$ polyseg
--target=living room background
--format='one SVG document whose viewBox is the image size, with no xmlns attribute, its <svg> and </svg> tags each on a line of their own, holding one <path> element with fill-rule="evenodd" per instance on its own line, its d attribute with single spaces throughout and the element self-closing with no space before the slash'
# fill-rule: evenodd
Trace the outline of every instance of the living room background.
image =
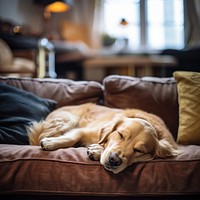
<svg viewBox="0 0 200 200">
<path fill-rule="evenodd" d="M 134 49 L 145 48 L 157 49 L 170 48 L 182 48 L 188 45 L 193 46 L 200 43 L 200 16 L 200 1 L 194 0 L 114 0 L 110 1 L 106 0 L 73 0 L 71 8 L 68 12 L 58 13 L 53 13 L 51 20 L 51 31 L 55 30 L 59 32 L 61 39 L 70 40 L 81 40 L 86 43 L 89 47 L 96 48 L 101 47 L 103 34 L 107 34 L 111 37 L 119 37 L 124 36 L 129 39 L 130 47 Z M 44 28 L 44 22 L 43 15 L 44 7 L 36 3 L 32 0 L 17 0 L 13 1 L 9 0 L 0 0 L 0 20 L 9 20 L 16 24 L 23 25 L 25 34 L 41 35 Z M 127 26 L 121 26 L 119 20 L 124 18 L 127 22 Z M 76 31 L 76 36 L 70 35 L 70 29 L 72 34 Z M 156 13 L 154 12 L 154 5 Z"/>
</svg>

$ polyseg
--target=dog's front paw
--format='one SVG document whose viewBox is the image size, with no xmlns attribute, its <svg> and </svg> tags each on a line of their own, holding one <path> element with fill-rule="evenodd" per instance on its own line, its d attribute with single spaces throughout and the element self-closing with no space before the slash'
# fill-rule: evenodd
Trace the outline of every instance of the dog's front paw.
<svg viewBox="0 0 200 200">
<path fill-rule="evenodd" d="M 90 144 L 92 145 L 88 146 L 87 153 L 88 157 L 92 160 L 99 161 L 101 156 L 101 154 L 103 150 L 103 146 L 102 146 L 98 144 Z"/>
<path fill-rule="evenodd" d="M 54 143 L 52 138 L 43 138 L 40 143 L 42 149 L 45 150 L 55 150 Z"/>
</svg>

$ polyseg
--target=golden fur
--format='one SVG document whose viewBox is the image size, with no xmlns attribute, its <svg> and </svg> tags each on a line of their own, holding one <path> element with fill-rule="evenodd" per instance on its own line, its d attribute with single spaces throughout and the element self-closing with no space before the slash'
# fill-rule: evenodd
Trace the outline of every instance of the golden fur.
<svg viewBox="0 0 200 200">
<path fill-rule="evenodd" d="M 34 124 L 28 128 L 29 134 L 29 140 L 31 145 L 41 145 L 42 149 L 47 150 L 54 150 L 60 148 L 83 146 L 88 147 L 88 156 L 94 160 L 99 160 L 104 167 L 114 173 L 118 173 L 135 162 L 150 160 L 156 158 L 164 158 L 178 155 L 177 146 L 171 134 L 163 122 L 158 116 L 135 109 L 129 109 L 125 110 L 119 109 L 114 109 L 89 103 L 76 106 L 68 106 L 60 108 L 50 113 L 44 121 Z"/>
</svg>

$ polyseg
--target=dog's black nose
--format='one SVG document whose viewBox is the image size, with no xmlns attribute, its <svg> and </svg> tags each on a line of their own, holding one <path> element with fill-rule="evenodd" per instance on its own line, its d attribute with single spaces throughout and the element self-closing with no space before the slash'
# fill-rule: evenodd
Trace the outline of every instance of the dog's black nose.
<svg viewBox="0 0 200 200">
<path fill-rule="evenodd" d="M 121 157 L 120 159 L 117 153 L 111 153 L 109 157 L 109 162 L 111 166 L 117 166 L 121 165 L 122 162 Z"/>
</svg>

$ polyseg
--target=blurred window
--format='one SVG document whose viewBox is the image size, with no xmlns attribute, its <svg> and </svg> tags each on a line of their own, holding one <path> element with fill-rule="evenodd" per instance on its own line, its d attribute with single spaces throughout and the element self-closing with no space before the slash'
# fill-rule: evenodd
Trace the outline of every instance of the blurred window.
<svg viewBox="0 0 200 200">
<path fill-rule="evenodd" d="M 184 45 L 184 23 L 183 0 L 104 0 L 103 8 L 104 16 L 104 32 L 113 37 L 119 38 L 124 37 L 128 38 L 129 42 L 129 47 L 134 49 L 143 48 L 153 49 L 174 48 L 182 48 Z M 121 23 L 125 21 L 126 23 Z"/>
</svg>

